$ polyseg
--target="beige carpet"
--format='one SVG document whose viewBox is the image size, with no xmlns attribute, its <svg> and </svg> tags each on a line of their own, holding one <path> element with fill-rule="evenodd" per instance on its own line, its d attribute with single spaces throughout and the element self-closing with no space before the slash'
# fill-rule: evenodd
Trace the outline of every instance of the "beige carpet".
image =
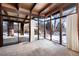
<svg viewBox="0 0 79 59">
<path fill-rule="evenodd" d="M 0 48 L 0 55 L 7 56 L 78 56 L 79 54 L 78 52 L 75 52 L 66 48 L 66 47 L 60 45 L 52 42 L 48 40 L 44 40 L 46 39 L 42 40 L 38 40 L 27 44 L 26 42 L 13 45 L 7 46 Z"/>
</svg>

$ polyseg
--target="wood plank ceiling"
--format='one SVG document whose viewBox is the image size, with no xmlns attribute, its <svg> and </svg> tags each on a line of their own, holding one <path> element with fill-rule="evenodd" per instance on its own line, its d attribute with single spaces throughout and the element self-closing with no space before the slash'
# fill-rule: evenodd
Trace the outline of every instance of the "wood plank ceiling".
<svg viewBox="0 0 79 59">
<path fill-rule="evenodd" d="M 24 22 L 28 22 L 30 17 L 29 18 L 30 14 L 31 11 L 31 14 L 32 18 L 37 17 L 38 17 L 39 14 L 39 17 L 44 17 L 51 13 L 51 10 L 53 13 L 53 11 L 56 7 L 60 7 L 61 4 L 55 3 L 18 3 L 19 11 L 18 9 L 19 13 L 19 18 L 20 16 L 19 21 Z M 10 17 L 9 18 L 11 21 L 12 19 L 15 20 L 17 19 L 14 19 L 17 18 L 17 12 L 16 3 L 3 3 L 1 4 L 2 6 L 2 10 L 3 12 L 2 13 L 6 15 L 6 14 L 10 16 L 14 16 L 16 17 L 14 18 Z M 5 11 L 5 12 L 4 13 L 4 11 Z"/>
</svg>

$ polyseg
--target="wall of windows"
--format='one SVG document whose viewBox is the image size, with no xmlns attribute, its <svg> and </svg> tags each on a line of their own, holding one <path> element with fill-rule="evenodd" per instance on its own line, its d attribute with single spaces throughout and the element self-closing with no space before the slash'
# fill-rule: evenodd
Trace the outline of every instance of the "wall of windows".
<svg viewBox="0 0 79 59">
<path fill-rule="evenodd" d="M 62 20 L 62 45 L 67 45 L 67 38 L 66 33 L 67 35 L 66 31 L 67 27 L 67 19 L 68 21 L 67 17 L 63 17 Z"/>
<path fill-rule="evenodd" d="M 44 39 L 44 21 L 39 21 L 39 37 L 40 39 Z"/>
<path fill-rule="evenodd" d="M 21 28 L 21 23 L 15 22 L 13 22 L 3 21 L 3 44 L 4 46 L 9 45 L 10 45 L 22 42 L 29 42 L 29 23 L 25 24 L 24 23 L 23 30 L 23 34 L 21 34 L 22 29 Z"/>
<path fill-rule="evenodd" d="M 55 43 L 60 43 L 61 42 L 63 46 L 64 45 L 67 45 L 67 38 L 66 34 L 67 24 L 67 17 L 71 14 L 77 13 L 76 12 L 76 6 L 77 5 L 73 4 L 71 5 L 66 8 L 65 7 L 62 13 L 62 17 L 60 17 L 60 12 L 55 13 L 57 14 L 52 15 L 52 41 L 57 42 Z M 45 26 L 46 32 L 45 30 L 46 39 L 50 39 L 50 17 L 48 17 L 45 22 Z M 62 33 L 61 31 L 62 35 L 61 36 L 60 34 L 60 27 L 61 29 Z M 61 28 L 60 25 L 60 18 L 61 20 Z M 60 39 L 60 35 L 61 37 Z M 62 41 L 60 41 L 61 39 Z"/>
<path fill-rule="evenodd" d="M 28 43 L 29 39 L 29 22 L 28 24 L 24 24 L 24 28 L 23 26 L 24 29 L 23 30 L 24 34 L 21 34 L 22 29 L 21 28 L 21 23 L 12 22 L 4 21 L 3 22 L 3 41 L 4 45 L 17 43 L 20 42 L 26 42 L 27 41 Z M 59 12 L 56 14 L 52 15 L 52 41 L 59 43 L 60 43 L 60 18 L 62 21 L 61 20 L 61 25 L 62 27 L 61 26 L 62 30 L 62 39 L 61 37 L 62 41 L 62 44 L 65 45 L 67 44 L 66 33 L 66 27 L 67 23 L 66 25 L 67 16 L 71 14 L 76 13 L 76 7 L 77 6 L 74 5 L 70 6 L 66 8 L 65 7 L 62 13 L 62 17 L 60 17 L 60 12 Z M 39 33 L 39 39 L 40 39 L 44 38 L 44 19 L 39 19 L 39 25 L 38 23 L 38 18 L 35 18 L 35 19 L 31 21 L 31 36 L 33 41 L 36 40 L 38 40 L 38 31 Z M 45 19 L 46 20 L 45 23 L 45 35 L 46 39 L 49 39 L 50 41 L 50 17 L 49 17 Z M 39 29 L 38 27 L 39 26 Z"/>
<path fill-rule="evenodd" d="M 60 19 L 54 19 L 56 20 L 52 20 L 52 32 L 53 30 L 52 35 L 52 41 L 59 43 L 60 43 Z"/>
<path fill-rule="evenodd" d="M 23 42 L 29 42 L 29 23 L 25 23 L 27 24 L 24 24 L 24 38 Z"/>
<path fill-rule="evenodd" d="M 3 45 L 9 45 L 13 44 L 18 43 L 19 36 L 18 33 L 19 35 L 18 27 L 18 23 L 11 22 L 5 21 L 3 21 Z"/>
<path fill-rule="evenodd" d="M 66 8 L 65 7 L 62 13 L 62 16 L 64 17 L 60 18 L 60 14 L 61 13 L 58 13 L 52 16 L 52 20 L 53 18 L 52 23 L 53 29 L 52 27 L 53 32 L 52 37 L 52 41 L 59 43 L 60 43 L 60 20 L 61 18 L 61 24 L 62 28 L 61 26 L 62 31 L 61 29 L 62 33 L 62 39 L 61 37 L 62 41 L 62 45 L 67 45 L 67 38 L 66 34 L 67 24 L 67 19 L 68 21 L 67 17 L 71 14 L 77 13 L 76 12 L 76 7 L 74 3 L 73 5 L 69 6 Z"/>
<path fill-rule="evenodd" d="M 38 19 L 36 17 L 35 19 L 31 21 L 31 41 L 39 40 L 38 39 Z"/>
<path fill-rule="evenodd" d="M 45 24 L 46 25 L 45 28 L 46 26 L 45 31 L 46 35 L 46 39 L 50 40 L 50 21 L 46 21 Z"/>
</svg>

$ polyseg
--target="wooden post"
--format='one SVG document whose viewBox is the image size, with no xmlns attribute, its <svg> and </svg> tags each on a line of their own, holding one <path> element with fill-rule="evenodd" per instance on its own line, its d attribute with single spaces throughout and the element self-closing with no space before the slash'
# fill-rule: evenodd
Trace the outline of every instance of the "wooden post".
<svg viewBox="0 0 79 59">
<path fill-rule="evenodd" d="M 18 44 L 19 42 L 19 21 L 18 23 Z"/>
<path fill-rule="evenodd" d="M 19 8 L 18 3 L 16 3 L 17 15 L 17 20 L 19 20 Z M 18 44 L 19 42 L 19 21 L 18 23 Z"/>
<path fill-rule="evenodd" d="M 50 41 L 52 41 L 52 16 L 50 16 Z"/>
<path fill-rule="evenodd" d="M 39 39 L 39 15 L 38 17 L 38 41 Z"/>
<path fill-rule="evenodd" d="M 31 40 L 32 36 L 31 29 L 32 31 L 31 24 L 31 18 L 32 20 L 31 15 L 33 14 L 31 14 L 34 7 L 35 7 L 36 3 L 35 2 L 30 10 L 30 15 L 29 26 L 29 42 L 33 41 Z"/>
<path fill-rule="evenodd" d="M 29 26 L 29 42 L 31 42 L 31 12 L 30 10 L 30 15 Z"/>
<path fill-rule="evenodd" d="M 3 45 L 3 18 L 0 14 L 0 47 L 4 46 Z M 2 15 L 1 8 L 1 2 L 0 5 L 0 12 Z"/>
<path fill-rule="evenodd" d="M 24 23 L 21 23 L 21 35 L 24 35 Z"/>
<path fill-rule="evenodd" d="M 60 9 L 60 43 L 62 46 L 62 11 L 64 10 Z"/>
<path fill-rule="evenodd" d="M 45 17 L 44 19 L 44 39 L 46 39 L 46 34 L 45 31 L 46 33 L 45 26 Z"/>
</svg>

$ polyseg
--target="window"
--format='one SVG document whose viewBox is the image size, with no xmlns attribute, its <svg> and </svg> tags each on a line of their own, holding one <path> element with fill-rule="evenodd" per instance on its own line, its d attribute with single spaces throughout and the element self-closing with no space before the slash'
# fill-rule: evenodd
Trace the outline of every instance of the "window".
<svg viewBox="0 0 79 59">
<path fill-rule="evenodd" d="M 65 10 L 64 9 L 63 16 L 65 16 L 71 14 L 76 13 L 76 6 L 71 6 L 71 7 Z"/>
</svg>

